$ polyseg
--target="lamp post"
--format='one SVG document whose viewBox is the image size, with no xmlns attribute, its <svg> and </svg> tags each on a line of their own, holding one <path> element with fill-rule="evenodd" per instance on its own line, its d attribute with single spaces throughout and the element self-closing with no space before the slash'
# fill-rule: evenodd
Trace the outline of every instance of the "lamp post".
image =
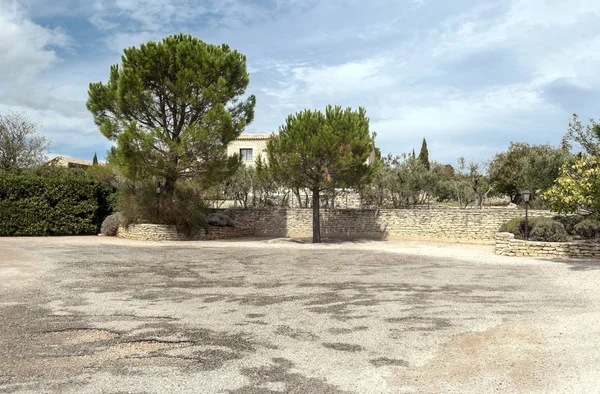
<svg viewBox="0 0 600 394">
<path fill-rule="evenodd" d="M 157 199 L 157 217 L 160 221 L 160 198 L 162 190 L 160 181 L 157 181 L 156 189 Z"/>
<path fill-rule="evenodd" d="M 528 204 L 530 200 L 531 194 L 531 193 L 528 189 L 524 189 L 521 193 L 523 201 L 525 202 L 526 215 L 525 218 L 525 240 L 528 240 L 529 225 L 528 222 Z"/>
</svg>

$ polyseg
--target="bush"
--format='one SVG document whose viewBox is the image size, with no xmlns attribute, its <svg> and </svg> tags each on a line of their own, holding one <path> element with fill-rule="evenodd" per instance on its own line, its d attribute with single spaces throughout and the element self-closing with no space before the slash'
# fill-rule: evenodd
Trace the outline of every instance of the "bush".
<svg viewBox="0 0 600 394">
<path fill-rule="evenodd" d="M 568 235 L 563 224 L 557 221 L 553 220 L 549 218 L 536 218 L 536 219 L 532 226 L 533 227 L 528 238 L 533 241 L 558 242 L 563 242 L 568 240 Z"/>
<path fill-rule="evenodd" d="M 100 232 L 104 235 L 109 236 L 116 236 L 119 227 L 122 223 L 122 215 L 118 212 L 113 214 L 106 217 L 102 223 Z"/>
<path fill-rule="evenodd" d="M 227 226 L 232 227 L 236 226 L 236 222 L 228 216 L 222 213 L 218 212 L 214 213 L 212 213 L 207 216 L 207 223 L 210 225 L 216 226 L 223 227 Z"/>
<path fill-rule="evenodd" d="M 119 202 L 119 206 L 124 226 L 134 223 L 145 223 L 175 225 L 178 231 L 189 236 L 197 234 L 203 229 L 207 229 L 207 225 L 204 211 L 205 207 L 199 186 L 189 181 L 179 181 L 172 199 L 169 199 L 162 195 L 157 195 L 155 186 L 152 182 L 134 183 L 127 186 Z"/>
<path fill-rule="evenodd" d="M 513 234 L 517 239 L 522 239 L 524 235 L 524 231 L 525 219 L 524 217 L 518 217 L 510 220 L 503 225 L 501 227 L 499 231 L 502 232 L 508 232 Z"/>
<path fill-rule="evenodd" d="M 34 236 L 57 235 L 98 234 L 98 223 L 99 197 L 101 186 L 97 180 L 85 177 L 56 175 L 50 176 L 42 176 L 31 173 L 17 174 L 0 174 L 0 231 L 1 236 Z"/>
<path fill-rule="evenodd" d="M 557 216 L 554 216 L 553 219 L 563 224 L 565 228 L 565 229 L 569 235 L 574 235 L 575 233 L 575 226 L 579 223 L 585 218 L 584 216 L 576 215 L 561 215 Z"/>
<path fill-rule="evenodd" d="M 526 230 L 531 240 L 531 235 L 533 230 L 539 222 L 542 222 L 547 219 L 543 217 L 532 217 L 528 219 L 529 224 L 527 230 L 526 227 L 526 222 L 525 217 L 519 217 L 509 220 L 506 224 L 502 225 L 499 231 L 512 233 L 516 239 L 525 239 Z"/>
<path fill-rule="evenodd" d="M 600 236 L 600 221 L 592 218 L 587 218 L 578 223 L 574 228 L 575 234 L 576 234 L 583 238 L 588 239 L 592 239 Z"/>
</svg>

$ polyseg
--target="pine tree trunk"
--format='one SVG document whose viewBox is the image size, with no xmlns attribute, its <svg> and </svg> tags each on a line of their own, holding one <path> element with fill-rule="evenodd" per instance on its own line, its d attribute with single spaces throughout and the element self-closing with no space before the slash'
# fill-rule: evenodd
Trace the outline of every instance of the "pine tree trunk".
<svg viewBox="0 0 600 394">
<path fill-rule="evenodd" d="M 313 219 L 313 243 L 321 243 L 320 230 L 320 206 L 319 193 L 319 189 L 312 189 L 312 197 Z"/>
<path fill-rule="evenodd" d="M 167 172 L 165 176 L 164 196 L 170 200 L 171 200 L 174 194 L 177 180 L 177 167 L 178 161 L 176 157 L 170 157 L 168 165 Z"/>
</svg>

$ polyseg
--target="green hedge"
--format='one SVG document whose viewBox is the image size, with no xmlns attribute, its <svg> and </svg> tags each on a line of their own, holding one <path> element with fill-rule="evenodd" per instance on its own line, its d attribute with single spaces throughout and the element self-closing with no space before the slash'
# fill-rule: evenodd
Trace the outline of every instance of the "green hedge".
<svg viewBox="0 0 600 394">
<path fill-rule="evenodd" d="M 97 234 L 100 224 L 107 209 L 106 203 L 107 191 L 98 180 L 81 176 L 41 176 L 34 174 L 15 175 L 11 174 L 0 174 L 0 236 L 33 236 L 58 235 Z"/>
</svg>

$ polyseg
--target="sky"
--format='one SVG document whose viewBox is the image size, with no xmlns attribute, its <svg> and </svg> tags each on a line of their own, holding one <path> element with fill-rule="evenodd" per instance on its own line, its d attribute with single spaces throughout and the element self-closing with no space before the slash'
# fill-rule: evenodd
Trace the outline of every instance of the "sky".
<svg viewBox="0 0 600 394">
<path fill-rule="evenodd" d="M 21 111 L 39 124 L 41 133 L 51 138 L 50 156 L 62 155 L 91 160 L 95 151 L 102 158 L 111 144 L 99 132 L 85 106 L 89 82 L 107 81 L 110 65 L 118 63 L 123 49 L 183 31 L 212 44 L 226 43 L 246 55 L 251 80 L 246 93 L 257 95 L 255 120 L 245 131 L 255 133 L 274 133 L 290 114 L 307 108 L 323 110 L 327 104 L 366 108 L 372 130 L 377 133 L 376 144 L 384 154 L 419 151 L 423 137 L 427 139 L 430 159 L 453 164 L 459 156 L 472 161 L 489 160 L 496 153 L 507 149 L 510 141 L 559 144 L 573 112 L 585 119 L 600 117 L 600 2 L 596 0 L 270 0 L 0 0 L 0 112 Z"/>
</svg>

